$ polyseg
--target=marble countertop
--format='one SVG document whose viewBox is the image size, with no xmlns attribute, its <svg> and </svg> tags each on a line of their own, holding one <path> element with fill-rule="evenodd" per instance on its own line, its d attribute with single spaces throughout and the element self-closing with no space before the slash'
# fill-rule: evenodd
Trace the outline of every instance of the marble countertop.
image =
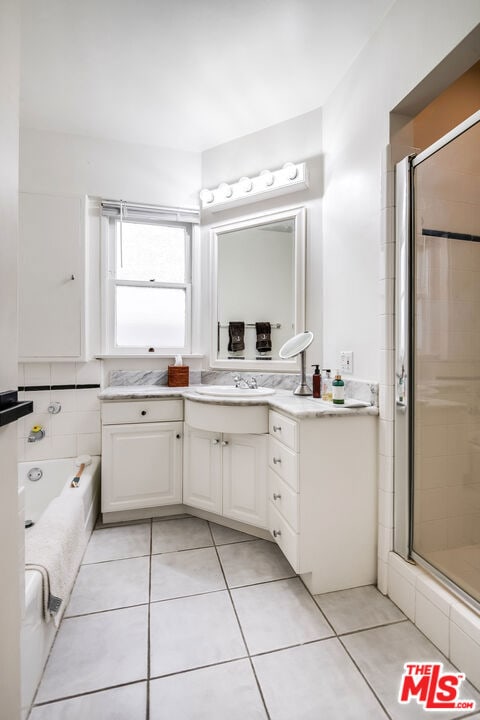
<svg viewBox="0 0 480 720">
<path fill-rule="evenodd" d="M 277 389 L 274 394 L 266 396 L 233 398 L 210 395 L 204 395 L 196 392 L 196 385 L 177 388 L 154 385 L 133 385 L 129 386 L 110 386 L 104 389 L 99 395 L 100 400 L 113 401 L 143 399 L 182 398 L 192 401 L 218 405 L 242 406 L 249 405 L 266 405 L 273 409 L 278 410 L 294 418 L 302 419 L 320 417 L 354 415 L 378 415 L 378 408 L 374 406 L 355 408 L 344 407 L 307 396 L 295 396 L 291 390 Z"/>
</svg>

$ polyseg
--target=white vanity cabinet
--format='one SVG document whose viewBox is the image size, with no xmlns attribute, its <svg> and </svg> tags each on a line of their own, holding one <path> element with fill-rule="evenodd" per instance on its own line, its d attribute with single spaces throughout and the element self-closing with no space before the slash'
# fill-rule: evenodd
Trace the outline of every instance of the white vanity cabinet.
<svg viewBox="0 0 480 720">
<path fill-rule="evenodd" d="M 346 415 L 296 420 L 272 409 L 269 414 L 268 477 L 268 525 L 272 538 L 276 541 L 296 572 L 302 574 L 307 585 L 313 593 L 322 593 L 373 583 L 376 576 L 376 536 L 377 514 L 376 469 L 376 418 L 370 415 L 354 416 Z"/>
<path fill-rule="evenodd" d="M 19 355 L 21 361 L 44 360 L 81 360 L 86 358 L 86 318 L 85 275 L 86 242 L 85 215 L 85 198 L 21 193 L 19 200 Z"/>
<path fill-rule="evenodd" d="M 102 513 L 139 509 L 181 503 L 182 497 L 183 400 L 153 400 L 103 403 L 102 416 Z"/>
<path fill-rule="evenodd" d="M 267 434 L 227 433 L 197 429 L 185 424 L 183 499 L 185 505 L 205 510 L 261 528 L 267 528 L 266 476 Z"/>
</svg>

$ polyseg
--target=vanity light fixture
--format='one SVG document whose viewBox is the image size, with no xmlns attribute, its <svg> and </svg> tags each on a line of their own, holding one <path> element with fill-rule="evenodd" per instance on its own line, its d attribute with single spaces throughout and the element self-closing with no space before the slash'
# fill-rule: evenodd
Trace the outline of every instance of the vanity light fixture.
<svg viewBox="0 0 480 720">
<path fill-rule="evenodd" d="M 236 182 L 230 184 L 225 182 L 220 183 L 217 189 L 212 190 L 205 188 L 200 192 L 201 207 L 211 209 L 213 213 L 224 209 L 262 200 L 308 188 L 308 180 L 306 162 L 298 163 L 286 162 L 281 169 L 272 171 L 264 169 L 259 175 L 252 177 L 243 176 Z"/>
</svg>

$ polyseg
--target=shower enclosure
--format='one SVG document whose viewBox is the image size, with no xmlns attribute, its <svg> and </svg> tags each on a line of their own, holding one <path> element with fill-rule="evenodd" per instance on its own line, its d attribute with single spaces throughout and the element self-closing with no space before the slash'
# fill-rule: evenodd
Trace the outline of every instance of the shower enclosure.
<svg viewBox="0 0 480 720">
<path fill-rule="evenodd" d="M 395 461 L 395 551 L 427 568 L 469 602 L 480 609 L 480 116 L 478 112 L 428 149 L 399 163 L 396 169 L 397 224 L 396 231 L 396 324 Z"/>
</svg>

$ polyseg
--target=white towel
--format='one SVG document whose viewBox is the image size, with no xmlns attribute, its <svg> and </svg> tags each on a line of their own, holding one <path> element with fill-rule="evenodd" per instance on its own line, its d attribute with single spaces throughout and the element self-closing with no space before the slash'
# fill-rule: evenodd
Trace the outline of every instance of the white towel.
<svg viewBox="0 0 480 720">
<path fill-rule="evenodd" d="M 55 625 L 58 627 L 67 603 L 85 547 L 87 539 L 84 529 L 84 518 L 82 498 L 73 489 L 63 493 L 52 501 L 37 524 L 26 532 L 25 547 L 25 557 L 26 569 L 39 571 L 42 576 L 44 615 L 47 622 L 53 617 Z"/>
</svg>

